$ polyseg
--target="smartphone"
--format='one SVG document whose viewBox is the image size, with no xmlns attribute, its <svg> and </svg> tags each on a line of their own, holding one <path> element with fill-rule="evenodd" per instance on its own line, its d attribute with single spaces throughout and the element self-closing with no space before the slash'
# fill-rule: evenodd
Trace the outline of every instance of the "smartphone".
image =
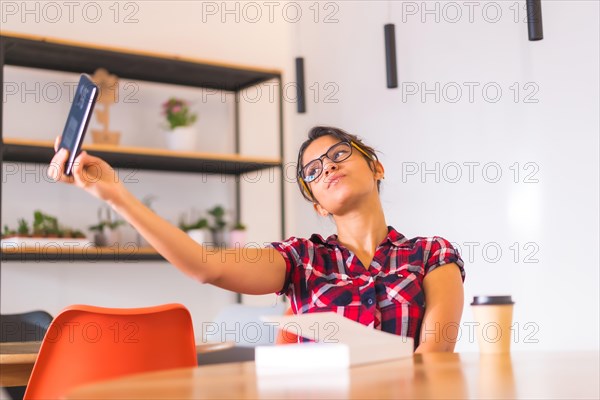
<svg viewBox="0 0 600 400">
<path fill-rule="evenodd" d="M 81 146 L 84 139 L 87 128 L 93 112 L 94 106 L 98 97 L 99 88 L 87 74 L 81 74 L 79 82 L 75 92 L 74 97 L 58 149 L 65 148 L 69 151 L 69 156 L 64 169 L 66 175 L 71 176 L 74 165 L 74 161 L 81 151 Z"/>
</svg>

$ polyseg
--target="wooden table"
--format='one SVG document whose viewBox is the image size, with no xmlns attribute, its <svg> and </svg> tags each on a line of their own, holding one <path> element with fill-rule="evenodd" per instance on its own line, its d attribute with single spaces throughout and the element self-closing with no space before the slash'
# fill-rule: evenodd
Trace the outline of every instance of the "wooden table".
<svg viewBox="0 0 600 400">
<path fill-rule="evenodd" d="M 167 399 L 268 398 L 289 399 L 332 398 L 380 399 L 395 398 L 478 398 L 569 398 L 599 398 L 599 352 L 515 352 L 509 355 L 491 356 L 481 356 L 477 353 L 435 353 L 415 356 L 408 359 L 356 367 L 326 374 L 314 375 L 285 374 L 266 376 L 256 374 L 254 362 L 233 363 L 140 374 L 77 388 L 67 395 L 67 399 Z"/>
<path fill-rule="evenodd" d="M 42 342 L 8 342 L 4 343 L 0 343 L 0 386 L 5 387 L 26 385 L 28 381 L 40 348 Z M 198 355 L 231 348 L 236 344 L 233 342 L 212 342 L 198 344 L 196 347 Z"/>
</svg>

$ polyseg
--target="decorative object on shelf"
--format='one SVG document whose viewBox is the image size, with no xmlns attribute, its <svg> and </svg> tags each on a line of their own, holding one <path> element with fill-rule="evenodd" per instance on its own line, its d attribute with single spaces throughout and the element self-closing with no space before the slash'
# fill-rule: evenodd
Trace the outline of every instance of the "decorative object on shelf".
<svg viewBox="0 0 600 400">
<path fill-rule="evenodd" d="M 168 122 L 168 127 L 165 133 L 167 145 L 170 150 L 187 151 L 195 151 L 197 131 L 194 125 L 197 119 L 197 114 L 190 112 L 189 103 L 183 99 L 171 98 L 162 105 L 162 112 Z"/>
<path fill-rule="evenodd" d="M 543 39 L 543 30 L 542 15 L 541 0 L 526 0 L 527 17 L 528 27 L 528 37 L 529 41 L 538 41 Z"/>
<path fill-rule="evenodd" d="M 32 247 L 48 245 L 55 247 L 70 246 L 72 247 L 77 244 L 85 244 L 90 243 L 85 239 L 85 235 L 80 231 L 59 225 L 57 218 L 36 210 L 34 213 L 34 217 L 31 229 L 29 223 L 24 218 L 18 219 L 18 229 L 12 229 L 7 225 L 4 226 L 2 237 L 2 248 L 13 247 Z"/>
<path fill-rule="evenodd" d="M 240 248 L 246 246 L 246 226 L 240 222 L 237 222 L 232 229 L 230 233 L 229 242 L 229 247 L 234 248 Z"/>
<path fill-rule="evenodd" d="M 227 245 L 224 235 L 227 224 L 225 220 L 225 211 L 223 207 L 218 205 L 207 211 L 212 218 L 212 225 L 211 223 L 210 228 L 212 235 L 212 241 L 215 246 L 221 247 L 225 247 Z"/>
<path fill-rule="evenodd" d="M 98 208 L 98 215 L 99 223 L 88 228 L 89 230 L 94 232 L 94 241 L 95 245 L 100 247 L 109 246 L 118 246 L 121 242 L 121 232 L 117 229 L 126 222 L 122 220 L 113 219 L 111 208 L 107 206 Z M 103 217 L 103 212 L 107 213 L 104 219 Z"/>
<path fill-rule="evenodd" d="M 102 126 L 101 130 L 92 129 L 92 134 L 93 142 L 97 144 L 103 144 L 118 145 L 120 140 L 121 133 L 117 131 L 109 131 L 109 122 L 110 116 L 109 112 L 110 106 L 118 100 L 118 79 L 116 75 L 110 74 L 105 68 L 98 68 L 92 76 L 92 80 L 99 86 L 100 90 L 95 111 L 96 119 Z M 100 103 L 102 107 L 97 107 Z"/>
</svg>

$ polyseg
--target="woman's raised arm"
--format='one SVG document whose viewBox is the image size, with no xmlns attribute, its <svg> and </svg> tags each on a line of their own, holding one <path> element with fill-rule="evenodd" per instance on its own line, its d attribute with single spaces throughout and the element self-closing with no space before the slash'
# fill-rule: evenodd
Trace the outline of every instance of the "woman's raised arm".
<svg viewBox="0 0 600 400">
<path fill-rule="evenodd" d="M 249 294 L 268 294 L 281 290 L 284 284 L 286 264 L 282 255 L 272 248 L 249 248 L 218 250 L 202 246 L 193 240 L 183 231 L 157 215 L 131 194 L 120 181 L 112 167 L 102 159 L 90 155 L 84 151 L 76 158 L 72 176 L 65 176 L 64 166 L 69 154 L 66 149 L 61 149 L 52 159 L 48 173 L 54 180 L 76 185 L 98 198 L 105 201 L 140 233 L 149 243 L 156 250 L 168 261 L 189 276 L 203 283 L 209 283 L 231 291 Z"/>
</svg>

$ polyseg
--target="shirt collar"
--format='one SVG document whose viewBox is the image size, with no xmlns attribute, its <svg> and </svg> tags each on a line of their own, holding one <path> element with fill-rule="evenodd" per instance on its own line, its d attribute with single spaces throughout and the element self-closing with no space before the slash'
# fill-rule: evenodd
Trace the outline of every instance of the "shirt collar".
<svg viewBox="0 0 600 400">
<path fill-rule="evenodd" d="M 396 247 L 400 247 L 403 243 L 407 241 L 406 237 L 402 234 L 395 230 L 392 226 L 388 226 L 388 234 L 382 243 L 388 244 L 392 245 Z M 337 234 L 333 234 L 325 239 L 319 234 L 314 234 L 310 236 L 312 242 L 319 243 L 333 247 L 337 247 L 341 246 L 338 240 Z"/>
<path fill-rule="evenodd" d="M 388 233 L 387 240 L 393 245 L 397 247 L 401 247 L 400 246 L 407 241 L 407 238 L 402 234 L 395 230 L 392 226 L 388 226 Z"/>
</svg>

